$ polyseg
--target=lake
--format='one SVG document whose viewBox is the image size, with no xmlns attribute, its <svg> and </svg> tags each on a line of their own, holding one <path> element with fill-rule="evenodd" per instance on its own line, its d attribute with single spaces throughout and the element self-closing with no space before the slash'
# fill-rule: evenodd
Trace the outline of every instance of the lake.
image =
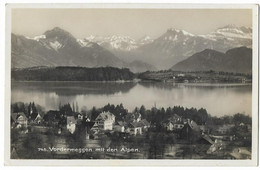
<svg viewBox="0 0 260 170">
<path fill-rule="evenodd" d="M 132 111 L 136 106 L 139 107 L 143 105 L 148 109 L 155 106 L 158 108 L 165 107 L 181 106 L 190 108 L 193 107 L 198 109 L 200 108 L 204 108 L 213 116 L 232 115 L 236 113 L 243 113 L 251 116 L 252 111 L 251 107 L 252 103 L 252 86 L 243 84 L 179 84 L 155 82 L 127 82 L 123 83 L 113 82 L 12 82 L 11 87 L 11 102 L 23 102 L 25 103 L 34 102 L 44 107 L 47 111 L 51 109 L 58 109 L 59 104 L 71 103 L 78 104 L 80 110 L 85 105 L 89 110 L 94 106 L 98 108 L 110 103 L 116 105 L 122 103 L 124 107 Z"/>
</svg>

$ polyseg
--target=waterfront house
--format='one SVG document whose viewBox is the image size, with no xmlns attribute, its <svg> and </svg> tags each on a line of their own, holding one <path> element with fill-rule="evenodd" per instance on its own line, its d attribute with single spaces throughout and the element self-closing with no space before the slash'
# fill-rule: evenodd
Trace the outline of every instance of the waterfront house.
<svg viewBox="0 0 260 170">
<path fill-rule="evenodd" d="M 75 116 L 67 116 L 67 130 L 72 134 L 75 132 L 76 128 L 76 123 L 77 123 L 74 117 Z"/>
<path fill-rule="evenodd" d="M 96 119 L 95 118 L 95 123 L 93 127 L 93 129 L 98 130 L 113 130 L 113 125 L 115 121 L 115 116 L 111 113 L 108 111 L 109 112 L 104 112 L 100 113 Z"/>
</svg>

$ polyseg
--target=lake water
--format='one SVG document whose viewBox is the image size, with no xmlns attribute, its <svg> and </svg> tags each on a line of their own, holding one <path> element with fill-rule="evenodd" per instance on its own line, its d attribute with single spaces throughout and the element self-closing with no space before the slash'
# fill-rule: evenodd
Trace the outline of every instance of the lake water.
<svg viewBox="0 0 260 170">
<path fill-rule="evenodd" d="M 79 108 L 85 106 L 90 110 L 93 106 L 98 107 L 102 107 L 108 103 L 116 105 L 122 103 L 124 107 L 132 111 L 136 106 L 139 107 L 143 104 L 147 109 L 156 106 L 157 108 L 164 107 L 182 106 L 190 108 L 193 107 L 198 109 L 201 108 L 205 108 L 209 114 L 215 116 L 232 115 L 239 112 L 251 115 L 252 91 L 252 85 L 230 84 L 223 85 L 219 84 L 202 84 L 198 85 L 145 82 L 140 83 L 128 82 L 124 83 L 110 82 L 12 82 L 11 89 L 11 102 L 26 102 L 24 103 L 34 102 L 42 106 L 47 110 L 54 109 L 58 109 L 60 103 L 62 104 L 69 103 L 72 105 L 73 102 L 78 104 Z"/>
</svg>

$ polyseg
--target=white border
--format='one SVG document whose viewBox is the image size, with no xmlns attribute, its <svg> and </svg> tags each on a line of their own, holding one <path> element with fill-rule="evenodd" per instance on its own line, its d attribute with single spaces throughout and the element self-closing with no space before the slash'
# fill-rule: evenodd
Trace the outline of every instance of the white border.
<svg viewBox="0 0 260 170">
<path fill-rule="evenodd" d="M 5 135 L 5 165 L 30 165 L 34 166 L 45 165 L 57 165 L 62 166 L 66 165 L 75 166 L 146 166 L 256 166 L 258 162 L 258 92 L 259 94 L 258 87 L 258 38 L 258 6 L 251 4 L 180 4 L 175 4 L 167 3 L 161 4 L 157 3 L 151 4 L 136 3 L 134 4 L 130 3 L 116 4 L 96 4 L 92 3 L 90 4 L 8 4 L 6 7 L 6 30 L 5 45 L 6 45 L 5 62 L 5 113 L 10 113 L 10 102 L 11 98 L 10 81 L 10 77 L 11 41 L 11 9 L 14 8 L 139 8 L 162 9 L 160 8 L 177 9 L 220 9 L 218 8 L 227 9 L 252 9 L 253 15 L 252 14 L 253 26 L 253 81 L 252 96 L 252 119 L 253 117 L 252 126 L 252 160 L 181 160 L 135 160 L 137 159 L 129 160 L 55 160 L 11 160 L 10 157 L 10 114 L 5 114 Z"/>
</svg>

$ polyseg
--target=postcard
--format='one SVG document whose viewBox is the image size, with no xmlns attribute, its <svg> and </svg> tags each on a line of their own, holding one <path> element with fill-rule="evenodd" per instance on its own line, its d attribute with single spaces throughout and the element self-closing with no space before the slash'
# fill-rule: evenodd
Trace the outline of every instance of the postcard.
<svg viewBox="0 0 260 170">
<path fill-rule="evenodd" d="M 99 166 L 128 165 L 165 165 L 178 166 L 182 165 L 205 166 L 256 166 L 258 158 L 258 29 L 258 6 L 251 4 L 210 4 L 75 4 L 6 4 L 6 37 L 5 152 L 5 165 L 95 165 Z"/>
</svg>

